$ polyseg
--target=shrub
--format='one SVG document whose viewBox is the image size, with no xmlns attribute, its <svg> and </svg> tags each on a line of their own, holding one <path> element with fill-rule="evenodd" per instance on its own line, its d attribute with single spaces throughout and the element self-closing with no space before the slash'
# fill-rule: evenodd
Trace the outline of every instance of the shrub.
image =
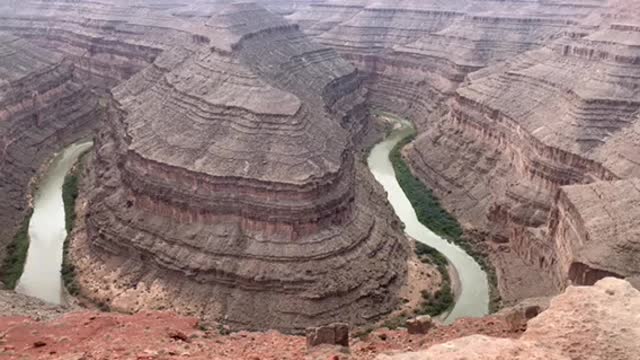
<svg viewBox="0 0 640 360">
<path fill-rule="evenodd" d="M 78 160 L 76 165 L 65 177 L 62 189 L 62 193 L 65 215 L 65 227 L 67 232 L 67 236 L 64 241 L 63 248 L 63 258 L 61 270 L 61 274 L 63 282 L 68 292 L 73 296 L 79 295 L 79 286 L 75 279 L 75 266 L 70 262 L 68 254 L 69 250 L 69 242 L 76 218 L 75 204 L 79 193 L 79 181 L 83 166 L 82 166 L 85 156 L 81 155 Z"/>
<path fill-rule="evenodd" d="M 457 242 L 463 233 L 462 228 L 456 219 L 445 210 L 441 206 L 438 200 L 428 188 L 417 178 L 412 174 L 409 167 L 402 158 L 401 153 L 401 149 L 415 138 L 415 133 L 399 141 L 390 153 L 389 157 L 393 165 L 398 182 L 405 193 L 416 212 L 418 220 L 435 233 L 448 240 Z"/>
<path fill-rule="evenodd" d="M 0 269 L 2 281 L 8 289 L 15 289 L 17 283 L 23 272 L 27 256 L 29 245 L 29 236 L 28 232 L 30 219 L 32 214 L 32 210 L 30 210 L 25 217 L 18 231 L 6 249 L 7 255 Z"/>
</svg>

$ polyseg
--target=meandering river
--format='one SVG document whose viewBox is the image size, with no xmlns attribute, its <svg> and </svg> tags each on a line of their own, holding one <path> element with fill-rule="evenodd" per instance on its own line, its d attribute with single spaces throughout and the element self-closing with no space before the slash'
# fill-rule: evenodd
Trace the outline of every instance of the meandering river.
<svg viewBox="0 0 640 360">
<path fill-rule="evenodd" d="M 91 142 L 70 145 L 56 156 L 38 183 L 38 188 L 35 195 L 33 213 L 29 223 L 28 231 L 30 243 L 24 270 L 15 290 L 21 293 L 36 297 L 51 303 L 59 304 L 63 302 L 61 271 L 63 244 L 66 237 L 64 204 L 62 198 L 62 188 L 65 176 L 82 153 L 92 146 Z"/>
<path fill-rule="evenodd" d="M 91 142 L 73 144 L 57 155 L 39 182 L 34 201 L 34 209 L 29 225 L 30 244 L 23 274 L 18 283 L 16 291 L 58 304 L 64 302 L 61 273 L 63 245 L 66 235 L 64 206 L 62 198 L 62 186 L 66 175 L 81 154 L 92 146 Z M 445 318 L 447 323 L 461 317 L 476 317 L 488 314 L 489 292 L 487 277 L 476 261 L 457 246 L 439 237 L 419 222 L 412 206 L 396 179 L 393 167 L 389 159 L 389 153 L 397 143 L 413 130 L 408 126 L 403 125 L 397 127 L 388 137 L 373 148 L 368 158 L 368 165 L 376 179 L 385 189 L 388 195 L 388 199 L 400 219 L 404 222 L 407 235 L 436 249 L 445 255 L 457 271 L 460 281 L 461 291 L 454 307 Z"/>
<path fill-rule="evenodd" d="M 457 271 L 460 282 L 461 291 L 453 308 L 446 317 L 445 322 L 450 323 L 461 317 L 478 317 L 488 314 L 489 298 L 489 288 L 486 274 L 475 260 L 456 245 L 441 238 L 418 221 L 416 214 L 409 200 L 397 181 L 393 167 L 388 155 L 398 142 L 413 131 L 409 125 L 399 124 L 396 128 L 388 137 L 373 148 L 368 158 L 368 165 L 375 178 L 385 189 L 388 195 L 388 199 L 398 216 L 405 223 L 405 232 L 411 237 L 436 249 L 446 256 L 450 263 Z"/>
</svg>

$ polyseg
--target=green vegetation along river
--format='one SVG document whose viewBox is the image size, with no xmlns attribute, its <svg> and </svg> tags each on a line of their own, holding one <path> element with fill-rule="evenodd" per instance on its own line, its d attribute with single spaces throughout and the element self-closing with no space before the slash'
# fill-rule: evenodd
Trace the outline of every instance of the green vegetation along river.
<svg viewBox="0 0 640 360">
<path fill-rule="evenodd" d="M 396 123 L 396 127 L 386 139 L 376 145 L 371 151 L 368 158 L 368 165 L 375 178 L 385 189 L 388 195 L 388 199 L 400 219 L 404 222 L 406 235 L 434 248 L 444 255 L 457 271 L 461 288 L 460 293 L 454 306 L 446 317 L 447 324 L 461 317 L 479 317 L 487 314 L 489 307 L 489 288 L 486 274 L 477 262 L 461 248 L 437 235 L 419 221 L 415 211 L 406 195 L 397 180 L 395 172 L 389 156 L 395 145 L 414 131 L 406 122 Z"/>
</svg>

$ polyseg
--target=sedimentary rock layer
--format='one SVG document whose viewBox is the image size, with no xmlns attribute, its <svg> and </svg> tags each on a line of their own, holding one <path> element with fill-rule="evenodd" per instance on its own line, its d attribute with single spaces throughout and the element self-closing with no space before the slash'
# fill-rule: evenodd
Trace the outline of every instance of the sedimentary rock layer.
<svg viewBox="0 0 640 360">
<path fill-rule="evenodd" d="M 207 23 L 214 46 L 204 46 L 192 54 L 168 49 L 153 64 L 113 90 L 115 100 L 96 139 L 96 149 L 87 187 L 90 191 L 86 219 L 86 245 L 74 254 L 84 295 L 126 311 L 164 306 L 224 322 L 234 328 L 279 329 L 296 333 L 311 325 L 340 321 L 361 324 L 391 311 L 398 303 L 397 291 L 406 281 L 407 244 L 380 188 L 355 157 L 352 140 L 364 130 L 366 112 L 363 105 L 366 93 L 356 69 L 328 48 L 310 42 L 297 26 L 253 4 L 221 6 Z M 104 277 L 115 279 L 105 290 Z"/>
<path fill-rule="evenodd" d="M 606 276 L 629 277 L 635 280 L 640 274 L 640 264 L 637 257 L 640 239 L 637 221 L 640 217 L 640 181 L 638 178 L 611 182 L 598 182 L 587 185 L 574 185 L 561 188 L 556 197 L 556 202 L 549 226 L 551 237 L 558 250 L 558 280 L 564 285 L 568 282 L 589 285 Z"/>
<path fill-rule="evenodd" d="M 368 105 L 409 117 L 418 126 L 419 136 L 406 155 L 416 174 L 430 186 L 467 229 L 479 230 L 480 235 L 494 242 L 492 259 L 497 266 L 502 295 L 508 301 L 555 292 L 572 276 L 558 269 L 560 248 L 549 232 L 554 220 L 555 194 L 561 186 L 638 177 L 638 152 L 637 35 L 638 9 L 629 2 L 511 1 L 468 1 L 456 2 L 320 1 L 296 8 L 287 18 L 298 21 L 307 33 L 322 43 L 333 47 L 360 69 L 369 86 Z"/>
<path fill-rule="evenodd" d="M 62 145 L 88 135 L 92 129 L 96 115 L 96 99 L 84 84 L 73 77 L 74 65 L 62 57 L 32 44 L 28 41 L 6 33 L 0 33 L 0 220 L 0 258 L 4 257 L 4 248 L 11 240 L 28 207 L 29 184 L 39 168 Z"/>
<path fill-rule="evenodd" d="M 558 212 L 549 211 L 556 205 L 552 199 L 561 186 L 637 177 L 640 170 L 636 160 L 639 143 L 635 129 L 638 113 L 636 47 L 634 43 L 638 33 L 627 27 L 605 22 L 587 37 L 562 37 L 543 48 L 525 53 L 510 61 L 471 74 L 469 84 L 458 89 L 439 125 L 429 131 L 415 144 L 411 156 L 416 169 L 436 188 L 453 193 L 444 199 L 466 221 L 487 230 L 497 241 L 509 241 L 512 249 L 527 263 L 545 271 L 548 282 L 565 284 L 571 276 L 564 268 L 556 273 L 559 260 L 556 256 L 563 251 L 549 233 L 548 224 L 556 223 Z M 443 154 L 461 151 L 478 155 L 458 157 L 454 162 L 437 164 Z"/>
<path fill-rule="evenodd" d="M 96 125 L 96 106 L 98 98 L 94 93 L 102 93 L 139 70 L 154 59 L 162 49 L 177 44 L 184 48 L 200 45 L 203 37 L 177 29 L 166 29 L 139 15 L 138 24 L 127 22 L 140 14 L 141 10 L 131 11 L 126 3 L 116 4 L 75 3 L 42 1 L 8 2 L 0 3 L 0 65 L 2 76 L 0 83 L 0 142 L 2 146 L 0 192 L 0 249 L 4 248 L 11 239 L 28 206 L 29 184 L 43 164 L 52 154 L 71 142 L 91 135 Z M 4 257 L 4 251 L 0 250 L 0 258 Z"/>
</svg>

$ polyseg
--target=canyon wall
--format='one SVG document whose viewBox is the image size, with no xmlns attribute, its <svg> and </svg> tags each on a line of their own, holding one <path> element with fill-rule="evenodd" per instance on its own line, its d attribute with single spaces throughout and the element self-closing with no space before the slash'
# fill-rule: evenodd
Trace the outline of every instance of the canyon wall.
<svg viewBox="0 0 640 360">
<path fill-rule="evenodd" d="M 572 281 L 578 281 L 570 270 L 573 256 L 566 253 L 566 240 L 555 236 L 559 213 L 564 214 L 555 199 L 563 186 L 638 177 L 638 83 L 637 24 L 639 19 L 637 6 L 627 1 L 469 1 L 449 2 L 385 1 L 317 1 L 295 8 L 287 17 L 301 24 L 306 32 L 320 42 L 333 47 L 360 69 L 370 90 L 367 101 L 370 106 L 407 117 L 415 123 L 419 133 L 416 141 L 406 149 L 405 157 L 415 173 L 429 186 L 474 238 L 484 239 L 499 278 L 499 291 L 507 303 L 524 298 L 555 293 Z M 631 276 L 639 270 L 634 266 L 619 274 L 612 271 L 610 266 L 602 266 L 593 272 Z"/>
<path fill-rule="evenodd" d="M 339 321 L 362 325 L 392 311 L 399 304 L 398 291 L 406 282 L 409 246 L 380 188 L 356 156 L 353 140 L 366 130 L 365 89 L 356 69 L 330 48 L 310 42 L 297 26 L 253 4 L 219 5 L 206 21 L 211 42 L 190 53 L 179 47 L 162 52 L 151 65 L 112 90 L 114 98 L 95 141 L 95 152 L 87 182 L 86 232 L 74 239 L 73 256 L 82 295 L 126 312 L 164 307 L 218 321 L 234 329 L 276 329 L 297 333 L 309 326 Z"/>
<path fill-rule="evenodd" d="M 74 74 L 75 66 L 65 58 L 8 33 L 0 32 L 0 75 L 0 234 L 0 259 L 4 258 L 6 245 L 11 241 L 29 206 L 30 183 L 43 163 L 49 159 L 62 145 L 89 135 L 93 127 L 96 110 L 97 99 L 83 82 L 78 80 Z"/>
<path fill-rule="evenodd" d="M 149 63 L 164 49 L 174 43 L 187 44 L 202 41 L 198 36 L 179 30 L 170 30 L 147 24 L 140 9 L 138 13 L 117 5 L 39 1 L 7 1 L 0 4 L 1 79 L 0 84 L 0 144 L 3 150 L 0 156 L 0 259 L 4 258 L 6 245 L 11 241 L 29 206 L 30 184 L 46 161 L 52 158 L 54 153 L 70 143 L 92 136 L 98 122 L 98 100 L 108 89 L 137 72 Z M 136 18 L 143 24 L 133 24 L 126 21 Z"/>
</svg>

